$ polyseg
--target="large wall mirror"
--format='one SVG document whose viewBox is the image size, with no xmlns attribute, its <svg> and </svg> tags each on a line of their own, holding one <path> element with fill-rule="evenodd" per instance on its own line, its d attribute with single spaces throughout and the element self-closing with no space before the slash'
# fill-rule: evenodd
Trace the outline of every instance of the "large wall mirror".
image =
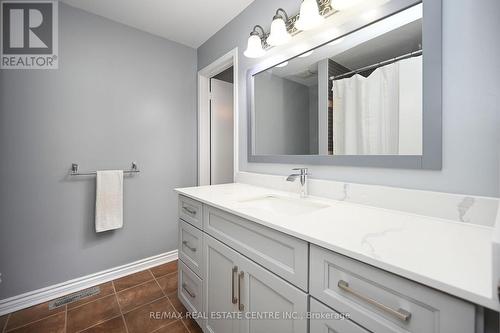
<svg viewBox="0 0 500 333">
<path fill-rule="evenodd" d="M 265 69 L 254 69 L 249 72 L 249 161 L 389 167 L 441 169 L 441 36 L 440 1 L 429 0 L 424 3 L 415 0 L 410 6 L 406 5 L 365 26 L 345 34 L 309 51 Z"/>
</svg>

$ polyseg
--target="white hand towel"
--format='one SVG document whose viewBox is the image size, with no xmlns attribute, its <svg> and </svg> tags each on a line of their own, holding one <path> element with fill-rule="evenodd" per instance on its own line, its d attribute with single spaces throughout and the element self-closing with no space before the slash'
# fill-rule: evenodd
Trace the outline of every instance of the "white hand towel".
<svg viewBox="0 0 500 333">
<path fill-rule="evenodd" d="M 108 170 L 106 171 L 97 171 L 96 184 L 96 209 L 95 224 L 96 232 L 101 232 L 115 229 L 122 228 L 123 224 L 123 170 Z"/>
</svg>

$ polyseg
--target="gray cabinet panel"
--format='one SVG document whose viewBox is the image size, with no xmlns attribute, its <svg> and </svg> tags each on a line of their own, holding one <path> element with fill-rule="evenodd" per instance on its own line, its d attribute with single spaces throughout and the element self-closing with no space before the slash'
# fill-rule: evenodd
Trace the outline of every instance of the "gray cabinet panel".
<svg viewBox="0 0 500 333">
<path fill-rule="evenodd" d="M 208 332 L 235 333 L 233 332 L 250 333 L 279 332 L 298 333 L 307 333 L 307 320 L 279 319 L 253 319 L 255 314 L 270 312 L 304 314 L 307 310 L 307 296 L 304 292 L 228 247 L 205 233 L 204 238 L 205 250 L 207 259 L 205 283 L 205 311 L 209 314 L 215 312 L 231 312 L 238 313 L 237 319 L 224 319 L 220 320 L 213 318 L 207 319 L 206 327 Z M 235 297 L 235 301 L 233 305 L 233 297 Z M 237 267 L 236 271 L 232 270 Z"/>
<path fill-rule="evenodd" d="M 233 297 L 237 295 L 237 282 L 238 264 L 241 256 L 236 252 L 204 233 L 203 241 L 204 245 L 204 251 L 206 263 L 204 271 L 204 288 L 205 296 L 204 311 L 208 314 L 216 312 L 221 313 L 234 313 L 238 312 L 237 304 L 233 302 Z M 206 332 L 215 333 L 232 333 L 239 332 L 239 323 L 237 319 L 220 319 L 209 316 L 206 321 Z M 236 272 L 232 271 L 236 266 Z"/>
<path fill-rule="evenodd" d="M 406 333 L 410 332 L 419 333 L 473 333 L 475 323 L 474 316 L 475 310 L 473 305 L 437 291 L 378 269 L 311 244 L 310 263 L 310 294 L 339 312 L 350 314 L 351 320 L 372 331 L 379 333 Z M 412 315 L 405 320 L 397 316 L 406 312 Z"/>
<path fill-rule="evenodd" d="M 203 214 L 202 213 L 203 205 L 199 202 L 190 198 L 180 195 L 179 198 L 179 205 L 178 209 L 179 217 L 183 220 L 189 223 L 198 228 L 202 229 L 203 226 L 202 223 Z"/>
<path fill-rule="evenodd" d="M 241 333 L 287 332 L 288 333 L 307 333 L 307 319 L 293 319 L 292 315 L 304 315 L 307 311 L 307 294 L 289 283 L 246 258 L 242 258 L 241 268 L 244 273 L 243 281 L 244 288 L 240 300 L 249 314 L 278 313 L 280 317 L 276 319 L 270 318 L 253 318 L 246 315 L 242 323 Z"/>
<path fill-rule="evenodd" d="M 204 206 L 204 230 L 217 239 L 224 243 L 295 285 L 303 290 L 307 291 L 308 285 L 308 243 L 293 237 L 223 211 L 209 206 Z"/>
<path fill-rule="evenodd" d="M 310 333 L 371 333 L 349 320 L 340 316 L 340 314 L 324 305 L 311 297 L 310 300 L 310 310 L 312 315 L 316 314 L 321 315 L 321 318 L 310 318 Z"/>
<path fill-rule="evenodd" d="M 202 231 L 179 219 L 179 229 L 178 252 L 179 259 L 183 261 L 189 268 L 199 276 L 203 275 L 202 274 L 203 255 L 202 236 Z"/>
</svg>

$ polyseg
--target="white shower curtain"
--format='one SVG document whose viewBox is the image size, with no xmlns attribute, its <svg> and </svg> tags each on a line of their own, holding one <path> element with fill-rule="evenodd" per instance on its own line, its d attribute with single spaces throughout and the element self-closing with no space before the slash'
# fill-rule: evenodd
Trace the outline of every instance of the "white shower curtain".
<svg viewBox="0 0 500 333">
<path fill-rule="evenodd" d="M 393 155 L 399 153 L 399 130 L 400 100 L 401 96 L 400 81 L 401 75 L 415 75 L 415 71 L 407 71 L 408 65 L 400 66 L 401 63 L 408 61 L 415 66 L 421 66 L 421 60 L 406 59 L 400 62 L 378 68 L 366 78 L 360 75 L 355 75 L 350 78 L 339 80 L 333 82 L 333 129 L 334 155 Z"/>
</svg>

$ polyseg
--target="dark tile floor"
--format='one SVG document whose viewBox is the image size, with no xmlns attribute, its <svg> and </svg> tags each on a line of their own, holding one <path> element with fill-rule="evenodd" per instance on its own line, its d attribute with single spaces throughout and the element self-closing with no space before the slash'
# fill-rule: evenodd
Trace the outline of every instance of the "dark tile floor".
<svg viewBox="0 0 500 333">
<path fill-rule="evenodd" d="M 49 311 L 48 302 L 41 304 L 0 317 L 0 333 L 74 333 L 78 332 L 91 333 L 196 333 L 202 332 L 198 325 L 191 319 L 174 315 L 179 313 L 183 314 L 186 310 L 177 297 L 177 261 L 175 261 L 143 271 L 100 285 L 100 293 Z M 173 313 L 172 317 L 165 316 L 160 319 L 151 318 L 151 313 Z"/>
</svg>

